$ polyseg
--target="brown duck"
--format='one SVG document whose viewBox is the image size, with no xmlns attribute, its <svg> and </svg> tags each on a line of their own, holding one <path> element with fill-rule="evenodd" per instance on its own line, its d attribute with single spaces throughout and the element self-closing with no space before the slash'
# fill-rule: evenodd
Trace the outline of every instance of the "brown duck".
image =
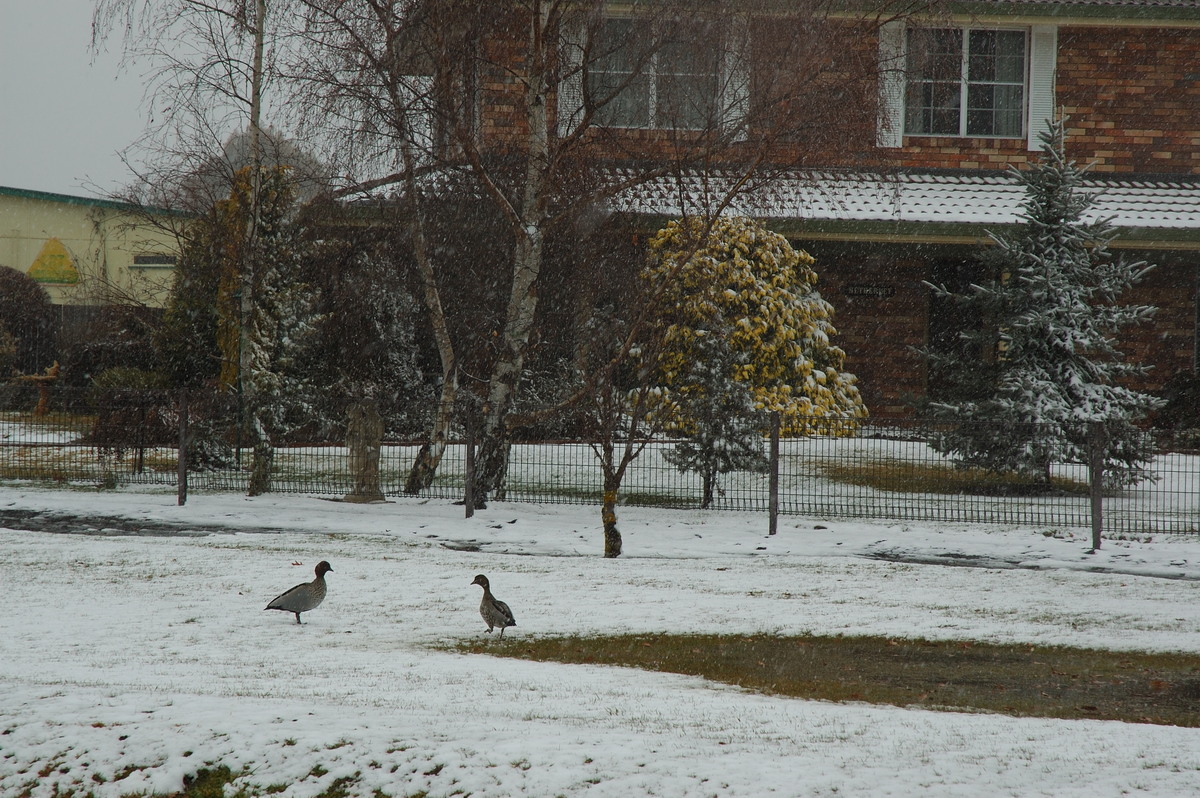
<svg viewBox="0 0 1200 798">
<path fill-rule="evenodd" d="M 499 637 L 503 638 L 505 628 L 516 625 L 515 619 L 511 610 L 506 603 L 495 598 L 491 593 L 489 581 L 485 575 L 479 573 L 471 583 L 482 586 L 484 592 L 480 608 L 480 614 L 487 625 L 489 634 L 497 625 L 501 630 Z"/>
<path fill-rule="evenodd" d="M 321 561 L 315 568 L 316 577 L 313 581 L 299 584 L 275 598 L 263 609 L 284 611 L 294 613 L 298 624 L 301 623 L 300 614 L 312 610 L 322 603 L 326 593 L 325 573 L 333 571 L 328 561 Z"/>
</svg>

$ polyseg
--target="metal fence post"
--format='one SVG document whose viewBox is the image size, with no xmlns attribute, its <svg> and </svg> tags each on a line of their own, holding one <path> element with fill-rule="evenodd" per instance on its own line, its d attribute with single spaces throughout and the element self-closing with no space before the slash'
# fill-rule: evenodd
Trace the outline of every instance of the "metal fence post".
<svg viewBox="0 0 1200 798">
<path fill-rule="evenodd" d="M 780 433 L 781 424 L 779 411 L 772 411 L 771 418 L 769 463 L 769 535 L 775 535 L 777 531 L 779 508 Z"/>
<path fill-rule="evenodd" d="M 188 491 L 188 469 L 187 456 L 189 416 L 188 397 L 186 390 L 179 393 L 179 437 L 177 461 L 177 505 L 182 506 L 186 504 Z"/>
<path fill-rule="evenodd" d="M 1105 438 L 1104 423 L 1100 421 L 1090 421 L 1088 429 L 1089 479 L 1091 510 L 1092 549 L 1097 550 L 1101 547 L 1103 518 L 1103 481 Z"/>
</svg>

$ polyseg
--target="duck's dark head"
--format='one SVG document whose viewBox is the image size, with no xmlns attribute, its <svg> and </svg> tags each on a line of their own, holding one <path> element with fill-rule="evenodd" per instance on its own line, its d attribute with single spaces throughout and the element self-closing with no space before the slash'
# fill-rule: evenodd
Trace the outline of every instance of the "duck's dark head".
<svg viewBox="0 0 1200 798">
<path fill-rule="evenodd" d="M 333 570 L 330 564 L 326 561 L 320 561 L 315 568 L 315 572 L 318 577 L 324 576 L 322 575 Z"/>
<path fill-rule="evenodd" d="M 489 581 L 485 575 L 481 574 L 476 576 L 471 584 L 476 585 L 482 586 L 485 590 L 490 588 Z"/>
</svg>

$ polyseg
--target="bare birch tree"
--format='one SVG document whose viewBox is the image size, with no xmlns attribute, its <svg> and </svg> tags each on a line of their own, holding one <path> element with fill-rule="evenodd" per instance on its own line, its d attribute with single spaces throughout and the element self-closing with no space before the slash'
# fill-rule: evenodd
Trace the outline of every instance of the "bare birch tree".
<svg viewBox="0 0 1200 798">
<path fill-rule="evenodd" d="M 299 126 L 328 140 L 336 136 L 338 162 L 349 184 L 335 196 L 350 196 L 392 187 L 399 189 L 400 202 L 391 204 L 411 242 L 412 255 L 442 370 L 441 393 L 430 433 L 413 464 L 404 490 L 415 494 L 431 483 L 450 435 L 458 389 L 458 360 L 443 304 L 436 269 L 430 252 L 426 200 L 430 186 L 423 180 L 439 164 L 445 126 L 464 116 L 454 105 L 465 93 L 462 77 L 447 67 L 465 58 L 477 16 L 458 13 L 456 4 L 376 0 L 347 3 L 336 0 L 301 0 L 302 23 L 288 76 L 296 89 Z"/>
<path fill-rule="evenodd" d="M 880 24 L 929 4 L 886 2 L 854 18 L 833 16 L 829 2 L 810 0 L 756 13 L 684 2 L 633 3 L 615 10 L 607 2 L 440 0 L 427 2 L 307 0 L 309 51 L 302 62 L 323 120 L 336 119 L 365 163 L 376 157 L 376 176 L 356 181 L 361 188 L 402 187 L 416 263 L 443 366 L 443 399 L 454 397 L 457 354 L 450 337 L 434 264 L 428 255 L 423 200 L 430 185 L 422 176 L 470 173 L 467 193 L 484 198 L 504 220 L 511 248 L 507 292 L 484 392 L 479 473 L 481 496 L 501 490 L 514 405 L 530 352 L 549 237 L 570 234 L 572 223 L 585 213 L 605 212 L 622 194 L 651 181 L 673 187 L 679 202 L 674 214 L 713 218 L 741 193 L 757 188 L 785 169 L 815 164 L 832 153 L 869 158 L 876 120 L 875 97 L 880 69 L 874 37 Z M 631 332 L 606 365 L 587 375 L 570 401 L 580 402 L 600 385 L 656 310 L 652 300 L 629 310 Z M 436 466 L 438 448 L 414 472 L 409 486 L 417 490 Z M 431 444 L 445 440 L 445 417 L 431 435 Z M 426 119 L 423 139 L 412 121 L 418 116 Z"/>
<path fill-rule="evenodd" d="M 262 188 L 264 175 L 262 119 L 265 93 L 275 72 L 269 54 L 279 44 L 275 29 L 268 26 L 268 0 L 98 0 L 93 19 L 93 47 L 103 46 L 109 35 L 121 34 L 127 62 L 151 69 L 150 107 L 152 122 L 140 149 L 151 155 L 150 168 L 142 173 L 142 197 L 164 206 L 177 205 L 185 178 L 213 165 L 212 152 L 222 152 L 221 142 L 242 129 L 248 132 L 250 156 L 249 189 L 245 202 L 237 277 L 238 287 L 236 385 L 243 405 L 254 454 L 249 491 L 252 496 L 269 490 L 273 447 L 265 418 L 271 414 L 257 388 L 272 379 L 261 371 L 261 350 L 271 343 L 257 339 L 255 325 L 257 273 L 267 268 L 259 242 Z M 226 196 L 237 196 L 236 169 L 229 164 Z M 287 0 L 272 2 L 275 13 L 283 12 Z M 209 207 L 220 197 L 209 197 Z"/>
</svg>

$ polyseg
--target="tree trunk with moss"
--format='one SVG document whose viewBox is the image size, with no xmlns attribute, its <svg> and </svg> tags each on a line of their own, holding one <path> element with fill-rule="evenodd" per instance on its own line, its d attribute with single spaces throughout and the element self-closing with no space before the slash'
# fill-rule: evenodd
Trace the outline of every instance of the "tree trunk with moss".
<svg viewBox="0 0 1200 798">
<path fill-rule="evenodd" d="M 432 484 L 448 443 L 453 417 L 453 407 L 457 391 L 457 386 L 452 377 L 444 383 L 439 404 L 432 427 L 429 439 L 422 444 L 410 469 L 405 485 L 405 493 L 415 496 Z"/>
<path fill-rule="evenodd" d="M 274 447 L 264 425 L 258 417 L 257 412 L 252 410 L 251 425 L 251 431 L 253 439 L 253 457 L 247 495 L 252 496 L 258 496 L 270 491 L 271 487 L 272 470 L 274 453 Z"/>
<path fill-rule="evenodd" d="M 421 281 L 424 303 L 429 314 L 431 330 L 437 346 L 443 371 L 441 395 L 429 436 L 420 449 L 409 472 L 405 486 L 405 493 L 416 495 L 432 484 L 449 439 L 458 388 L 457 360 L 437 282 L 436 275 L 428 247 L 425 221 L 414 179 L 409 177 L 409 186 L 413 204 L 413 219 L 410 229 L 414 244 L 414 258 Z M 410 174 L 415 171 L 415 159 L 410 155 L 405 155 Z"/>
<path fill-rule="evenodd" d="M 622 537 L 617 525 L 616 511 L 618 492 L 620 484 L 620 473 L 606 467 L 604 471 L 604 481 L 602 511 L 602 518 L 604 537 L 604 558 L 615 558 L 620 556 L 622 552 Z"/>
</svg>

